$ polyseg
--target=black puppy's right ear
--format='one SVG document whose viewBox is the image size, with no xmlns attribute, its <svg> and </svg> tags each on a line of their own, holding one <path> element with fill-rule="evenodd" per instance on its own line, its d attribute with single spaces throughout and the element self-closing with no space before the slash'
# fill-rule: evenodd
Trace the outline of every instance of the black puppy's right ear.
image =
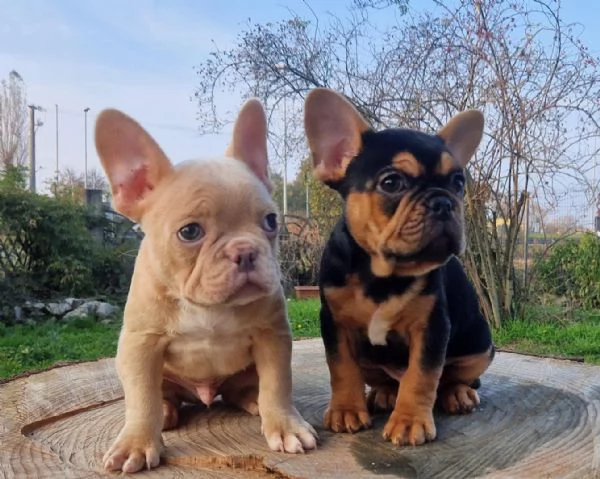
<svg viewBox="0 0 600 479">
<path fill-rule="evenodd" d="M 309 147 L 312 154 L 314 173 L 316 178 L 324 182 L 335 182 L 341 180 L 351 159 L 358 154 L 362 145 L 362 133 L 370 129 L 369 125 L 352 104 L 337 92 L 324 88 L 318 88 L 311 91 L 307 96 L 305 101 L 304 124 Z"/>
</svg>

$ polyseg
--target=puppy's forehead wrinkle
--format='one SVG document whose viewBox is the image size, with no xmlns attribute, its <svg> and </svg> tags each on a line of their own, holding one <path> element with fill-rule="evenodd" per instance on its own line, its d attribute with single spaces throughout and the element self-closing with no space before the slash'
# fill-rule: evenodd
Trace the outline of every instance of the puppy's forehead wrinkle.
<svg viewBox="0 0 600 479">
<path fill-rule="evenodd" d="M 163 217 L 170 217 L 176 222 L 210 217 L 220 222 L 248 222 L 263 214 L 277 210 L 270 195 L 263 183 L 242 162 L 229 158 L 212 159 L 192 160 L 178 164 L 174 175 L 157 196 L 157 200 Z"/>
<path fill-rule="evenodd" d="M 396 128 L 379 131 L 368 131 L 363 134 L 363 147 L 361 151 L 349 164 L 346 175 L 347 179 L 345 183 L 353 189 L 366 190 L 368 179 L 374 178 L 385 169 L 390 167 L 399 169 L 411 176 L 419 176 L 425 174 L 434 174 L 443 155 L 448 155 L 444 142 L 437 136 L 407 129 Z M 418 168 L 415 162 L 423 166 Z"/>
</svg>

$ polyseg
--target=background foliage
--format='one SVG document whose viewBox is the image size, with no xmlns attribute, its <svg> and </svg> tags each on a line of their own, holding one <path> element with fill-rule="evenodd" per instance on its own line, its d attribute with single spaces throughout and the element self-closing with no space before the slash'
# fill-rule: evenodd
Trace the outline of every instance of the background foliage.
<svg viewBox="0 0 600 479">
<path fill-rule="evenodd" d="M 576 237 L 567 239 L 554 246 L 550 251 L 547 257 L 542 258 L 537 267 L 536 280 L 534 284 L 537 295 L 550 294 L 567 299 L 573 306 L 588 309 L 593 308 L 600 309 L 600 238 L 590 232 Z"/>
<path fill-rule="evenodd" d="M 195 94 L 202 131 L 219 130 L 227 119 L 218 100 L 220 92 L 260 97 L 270 110 L 272 147 L 286 158 L 306 158 L 306 146 L 303 140 L 302 107 L 304 97 L 313 87 L 327 87 L 342 92 L 375 128 L 403 126 L 435 133 L 454 113 L 470 108 L 481 109 L 486 117 L 485 137 L 468 169 L 467 199 L 468 247 L 464 260 L 487 318 L 496 327 L 519 311 L 519 303 L 527 299 L 529 281 L 519 281 L 515 265 L 525 214 L 534 197 L 538 205 L 551 205 L 566 192 L 585 191 L 589 201 L 595 187 L 587 174 L 598 157 L 600 133 L 600 61 L 581 40 L 580 30 L 563 19 L 560 1 L 529 0 L 437 1 L 425 8 L 413 7 L 413 2 L 386 0 L 352 1 L 344 15 L 319 18 L 292 13 L 278 22 L 257 23 L 249 21 L 234 44 L 221 49 L 217 44 L 197 66 L 198 84 Z"/>
<path fill-rule="evenodd" d="M 28 299 L 45 299 L 70 296 L 80 297 L 106 295 L 124 295 L 127 290 L 132 269 L 133 257 L 127 254 L 136 245 L 105 235 L 105 231 L 111 231 L 109 219 L 102 212 L 65 198 L 54 198 L 33 193 L 22 188 L 23 182 L 22 173 L 11 169 L 0 181 L 0 320 L 6 322 L 14 316 L 13 307 Z"/>
</svg>

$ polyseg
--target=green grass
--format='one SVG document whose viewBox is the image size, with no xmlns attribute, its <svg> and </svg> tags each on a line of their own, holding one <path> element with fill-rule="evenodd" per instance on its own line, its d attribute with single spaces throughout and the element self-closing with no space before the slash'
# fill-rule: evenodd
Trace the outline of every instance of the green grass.
<svg viewBox="0 0 600 479">
<path fill-rule="evenodd" d="M 0 323 L 0 378 L 7 378 L 28 371 L 33 371 L 48 368 L 57 362 L 64 361 L 94 360 L 103 357 L 110 357 L 115 355 L 118 335 L 120 327 L 119 323 L 102 324 L 95 320 L 87 318 L 83 318 L 67 322 L 47 322 L 34 325 L 18 325 L 7 327 Z"/>
<path fill-rule="evenodd" d="M 319 314 L 320 302 L 318 299 L 310 300 L 288 300 L 288 314 L 292 328 L 293 335 L 295 339 L 303 338 L 320 337 Z"/>
<path fill-rule="evenodd" d="M 494 341 L 499 348 L 522 353 L 556 356 L 581 360 L 587 363 L 600 364 L 600 311 L 579 311 L 569 318 L 557 311 L 550 311 L 546 308 L 537 307 L 535 311 L 529 311 L 523 319 L 507 321 L 502 328 L 494 332 Z"/>
<path fill-rule="evenodd" d="M 115 355 L 120 322 L 102 324 L 92 319 L 82 319 L 69 322 L 47 322 L 34 325 L 0 326 L 0 378 L 8 378 L 24 372 L 44 369 L 62 361 L 94 360 L 103 357 L 111 357 Z M 578 311 L 567 319 L 560 309 L 543 308 L 539 306 L 526 312 L 524 319 L 508 321 L 501 330 L 494 332 L 494 341 L 499 348 L 524 353 L 568 357 L 582 359 L 587 363 L 600 364 L 600 311 Z M 289 300 L 288 307 L 294 338 L 320 337 L 318 314 L 319 300 Z"/>
</svg>

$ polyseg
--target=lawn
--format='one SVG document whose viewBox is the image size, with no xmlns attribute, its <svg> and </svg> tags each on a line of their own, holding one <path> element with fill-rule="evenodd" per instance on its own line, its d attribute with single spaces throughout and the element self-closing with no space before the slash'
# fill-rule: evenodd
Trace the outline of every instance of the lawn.
<svg viewBox="0 0 600 479">
<path fill-rule="evenodd" d="M 48 368 L 57 362 L 91 360 L 115 355 L 120 322 L 101 324 L 92 319 L 81 319 L 66 323 L 48 322 L 35 325 L 0 326 L 0 378 L 8 378 L 23 372 Z M 500 349 L 533 354 L 558 356 L 572 358 L 600 365 L 600 311 L 579 312 L 569 319 L 564 319 L 556 312 L 538 308 L 527 312 L 522 319 L 507 322 L 502 329 L 494 333 L 494 341 Z M 303 301 L 289 300 L 289 314 L 295 339 L 319 337 L 318 311 L 319 300 L 307 300 Z"/>
<path fill-rule="evenodd" d="M 561 313 L 560 308 L 538 307 L 525 312 L 524 319 L 508 321 L 503 327 L 494 333 L 494 340 L 497 346 L 506 350 L 544 356 L 549 355 L 575 359 L 587 363 L 600 364 L 600 311 L 577 311 L 572 316 Z"/>
<path fill-rule="evenodd" d="M 48 368 L 57 362 L 64 361 L 72 361 L 93 360 L 103 357 L 114 356 L 116 349 L 116 344 L 120 326 L 118 322 L 107 324 L 102 324 L 92 318 L 82 318 L 63 323 L 51 321 L 34 325 L 18 325 L 6 327 L 0 323 L 0 378 L 7 378 L 23 372 Z"/>
</svg>

